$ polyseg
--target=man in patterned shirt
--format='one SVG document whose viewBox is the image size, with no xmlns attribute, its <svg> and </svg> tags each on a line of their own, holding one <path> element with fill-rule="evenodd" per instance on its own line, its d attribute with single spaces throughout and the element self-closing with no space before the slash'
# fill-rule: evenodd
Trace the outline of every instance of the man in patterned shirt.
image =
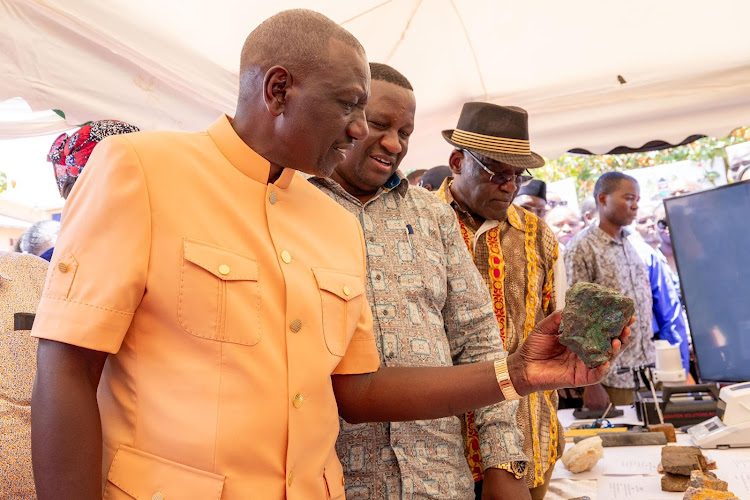
<svg viewBox="0 0 750 500">
<path fill-rule="evenodd" d="M 387 65 L 371 63 L 371 95 L 366 111 L 370 132 L 368 138 L 356 144 L 344 163 L 337 167 L 330 179 L 315 178 L 310 181 L 359 218 L 367 246 L 367 292 L 374 319 L 375 334 L 383 366 L 446 366 L 498 359 L 504 353 L 489 296 L 461 238 L 456 218 L 448 206 L 424 189 L 411 187 L 397 168 L 406 154 L 414 124 L 415 96 L 406 77 Z M 455 498 L 462 499 L 473 497 L 473 482 L 464 453 L 460 419 L 454 416 L 435 420 L 350 424 L 342 420 L 337 451 L 345 470 L 347 499 Z M 523 470 L 527 460 L 522 451 L 522 436 L 514 421 L 517 405 L 516 401 L 497 404 L 477 410 L 477 428 L 488 466 L 511 462 Z M 487 492 L 503 498 L 529 498 L 525 481 L 506 470 L 494 469 L 487 477 Z"/>
<path fill-rule="evenodd" d="M 611 401 L 615 405 L 630 405 L 633 400 L 634 379 L 631 371 L 626 369 L 653 363 L 655 359 L 655 352 L 652 340 L 652 293 L 647 269 L 623 229 L 634 221 L 638 212 L 639 186 L 635 178 L 618 172 L 609 172 L 601 176 L 595 184 L 594 193 L 599 219 L 598 223 L 587 227 L 572 239 L 565 249 L 564 258 L 570 285 L 580 282 L 593 282 L 613 289 L 634 300 L 636 321 L 632 326 L 632 343 L 612 365 L 602 384 L 586 387 L 583 395 L 584 405 L 591 408 L 604 407 Z"/>
<path fill-rule="evenodd" d="M 511 354 L 519 349 L 535 325 L 557 308 L 555 287 L 558 244 L 550 228 L 536 215 L 511 203 L 520 186 L 531 179 L 526 169 L 544 166 L 544 159 L 530 151 L 527 112 L 521 108 L 500 106 L 481 102 L 471 102 L 464 105 L 456 129 L 444 131 L 442 136 L 455 147 L 448 160 L 454 177 L 445 181 L 437 194 L 456 211 L 465 243 L 473 256 L 474 262 L 491 293 L 494 311 L 505 349 Z M 545 495 L 554 466 L 564 447 L 562 428 L 557 419 L 558 394 L 554 391 L 534 392 L 521 399 L 516 420 L 524 435 L 524 452 L 531 460 L 525 478 L 533 499 L 541 499 Z M 477 496 L 488 487 L 488 450 L 476 441 L 473 414 L 467 414 L 467 454 L 476 481 Z"/>
</svg>

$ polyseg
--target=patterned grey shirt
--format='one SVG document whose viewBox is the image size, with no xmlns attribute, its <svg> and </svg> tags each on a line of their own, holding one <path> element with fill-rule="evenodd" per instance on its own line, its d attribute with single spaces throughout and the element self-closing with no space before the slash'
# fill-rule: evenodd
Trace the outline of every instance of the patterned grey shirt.
<svg viewBox="0 0 750 500">
<path fill-rule="evenodd" d="M 426 190 L 409 185 L 398 171 L 376 195 L 364 205 L 331 180 L 316 178 L 309 180 L 360 219 L 367 247 L 368 271 L 367 293 L 374 319 L 375 336 L 383 366 L 446 366 L 493 360 L 505 355 L 489 294 L 463 242 L 455 215 L 450 207 Z M 449 417 L 430 421 L 353 424 L 343 422 L 336 449 L 345 470 L 347 499 L 466 499 L 474 497 L 474 484 L 464 453 L 464 444 L 459 417 Z M 485 424 L 478 429 L 481 442 L 492 452 L 485 455 L 485 467 L 512 461 L 528 461 L 522 451 L 523 437 L 515 423 L 516 401 L 476 410 Z"/>
<path fill-rule="evenodd" d="M 613 289 L 634 300 L 636 321 L 631 327 L 632 343 L 621 352 L 602 383 L 607 386 L 619 388 L 635 388 L 632 372 L 617 374 L 618 367 L 635 367 L 655 362 L 655 350 L 653 342 L 652 315 L 652 294 L 647 268 L 623 231 L 619 242 L 594 224 L 583 230 L 571 240 L 564 250 L 564 258 L 570 286 L 578 282 L 593 282 Z"/>
</svg>

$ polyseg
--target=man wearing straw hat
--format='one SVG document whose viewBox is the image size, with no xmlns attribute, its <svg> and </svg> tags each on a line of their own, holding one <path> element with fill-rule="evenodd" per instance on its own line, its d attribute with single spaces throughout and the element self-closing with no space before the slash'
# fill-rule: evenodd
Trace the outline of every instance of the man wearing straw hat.
<svg viewBox="0 0 750 500">
<path fill-rule="evenodd" d="M 500 106 L 481 102 L 471 102 L 464 104 L 456 129 L 443 131 L 444 139 L 456 148 L 450 153 L 449 164 L 454 176 L 444 182 L 437 194 L 456 211 L 464 240 L 490 292 L 505 349 L 511 354 L 521 346 L 537 322 L 555 310 L 557 305 L 554 267 L 559 255 L 558 245 L 552 231 L 537 215 L 511 204 L 521 185 L 531 180 L 528 169 L 544 166 L 543 158 L 530 151 L 527 112 L 521 108 Z M 517 470 L 514 463 L 496 466 L 524 476 L 534 500 L 544 498 L 554 465 L 564 446 L 562 430 L 556 415 L 558 396 L 553 390 L 533 393 L 521 399 L 516 420 L 524 435 L 524 452 L 530 460 L 527 471 Z M 483 475 L 482 454 L 478 445 L 473 413 L 465 416 L 467 428 L 467 456 L 480 494 Z"/>
</svg>

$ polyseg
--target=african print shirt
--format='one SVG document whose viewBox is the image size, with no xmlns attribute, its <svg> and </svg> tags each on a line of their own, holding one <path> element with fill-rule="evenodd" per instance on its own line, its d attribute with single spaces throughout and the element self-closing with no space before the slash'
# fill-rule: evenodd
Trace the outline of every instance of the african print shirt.
<svg viewBox="0 0 750 500">
<path fill-rule="evenodd" d="M 516 351 L 536 324 L 556 309 L 556 300 L 554 266 L 558 258 L 558 243 L 550 228 L 534 214 L 512 204 L 508 209 L 508 218 L 503 221 L 477 221 L 455 201 L 449 188 L 452 181 L 449 177 L 438 192 L 457 213 L 465 237 L 471 243 L 474 262 L 492 295 L 496 313 L 501 313 L 502 318 L 498 317 L 505 348 L 510 354 Z M 554 465 L 564 449 L 563 430 L 557 418 L 558 396 L 557 391 L 545 391 L 531 394 L 520 399 L 516 420 L 524 435 L 524 453 L 533 459 L 526 472 L 526 484 L 531 488 L 543 484 L 546 471 Z M 482 479 L 481 470 L 488 468 L 486 449 L 480 444 L 478 448 L 473 441 L 471 415 L 467 415 L 468 432 L 467 455 L 476 480 Z"/>
<path fill-rule="evenodd" d="M 383 366 L 444 366 L 494 360 L 504 355 L 489 295 L 462 241 L 455 216 L 449 208 L 427 190 L 409 185 L 398 171 L 375 196 L 363 204 L 330 179 L 314 179 L 310 181 L 359 218 L 366 242 L 368 266 L 367 295 L 373 311 L 375 335 Z M 353 424 L 342 421 L 337 451 L 345 471 L 347 499 L 466 499 L 474 497 L 473 482 L 464 453 L 460 418 L 448 417 L 429 421 Z M 514 422 L 517 401 L 490 406 L 477 411 L 479 438 L 487 453 L 487 465 L 527 460 L 522 451 L 522 436 Z"/>
<path fill-rule="evenodd" d="M 27 499 L 36 499 L 31 460 L 31 399 L 36 367 L 36 339 L 32 338 L 29 330 L 14 330 L 14 318 L 16 313 L 34 314 L 40 299 L 45 281 L 48 263 L 38 257 L 28 254 L 0 252 L 0 498 Z"/>
<path fill-rule="evenodd" d="M 626 369 L 653 363 L 655 359 L 652 324 L 652 293 L 647 269 L 634 247 L 623 232 L 619 241 L 594 224 L 584 229 L 569 242 L 564 251 L 564 258 L 568 275 L 568 281 L 571 286 L 578 282 L 592 282 L 611 288 L 634 300 L 636 321 L 631 327 L 631 344 L 622 351 L 611 367 L 602 384 L 606 386 L 618 388 L 635 388 L 632 372 Z"/>
</svg>

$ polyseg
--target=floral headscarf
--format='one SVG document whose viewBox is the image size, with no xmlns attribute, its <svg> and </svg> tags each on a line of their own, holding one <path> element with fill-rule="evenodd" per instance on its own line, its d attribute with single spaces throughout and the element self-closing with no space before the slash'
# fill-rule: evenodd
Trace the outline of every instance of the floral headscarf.
<svg viewBox="0 0 750 500">
<path fill-rule="evenodd" d="M 54 142 L 47 156 L 47 160 L 52 163 L 58 187 L 62 196 L 63 186 L 69 178 L 76 178 L 80 175 L 90 156 L 96 144 L 108 136 L 140 131 L 138 127 L 121 121 L 111 120 L 101 120 L 87 124 L 69 136 L 65 133 L 61 134 Z"/>
</svg>

